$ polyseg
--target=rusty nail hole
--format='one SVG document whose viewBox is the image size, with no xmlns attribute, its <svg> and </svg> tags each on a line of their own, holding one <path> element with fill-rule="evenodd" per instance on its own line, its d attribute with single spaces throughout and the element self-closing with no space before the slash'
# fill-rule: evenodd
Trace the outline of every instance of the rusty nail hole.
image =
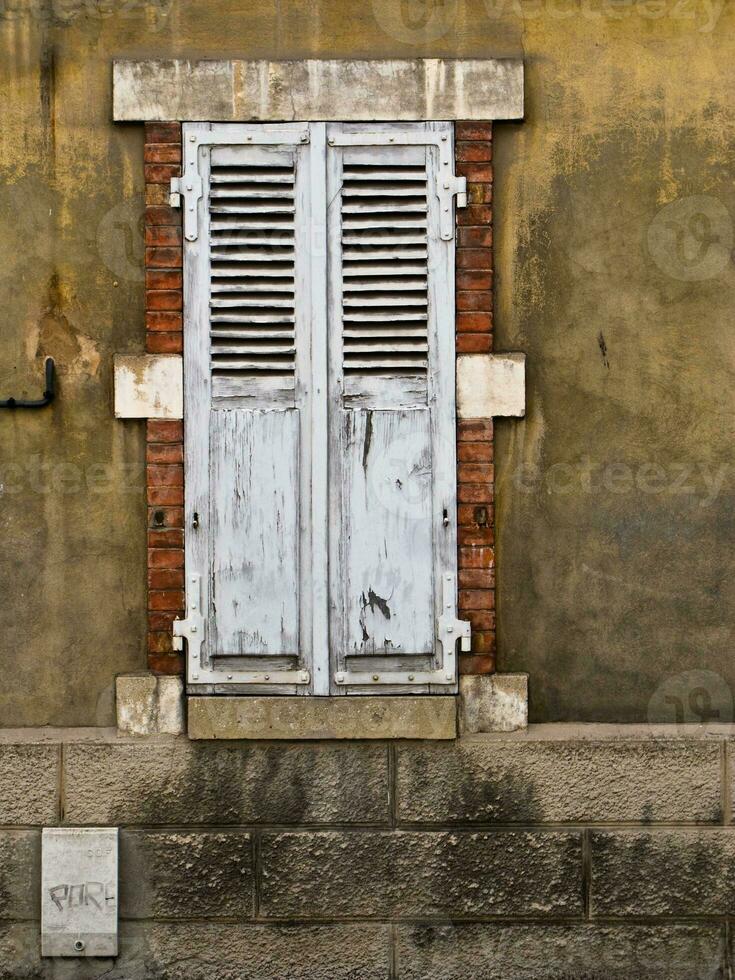
<svg viewBox="0 0 735 980">
<path fill-rule="evenodd" d="M 486 526 L 488 523 L 488 512 L 486 507 L 482 506 L 477 506 L 474 511 L 474 515 L 475 523 L 481 526 Z"/>
<path fill-rule="evenodd" d="M 159 527 L 164 525 L 165 521 L 165 515 L 162 510 L 155 511 L 153 516 L 154 520 L 154 524 Z"/>
</svg>

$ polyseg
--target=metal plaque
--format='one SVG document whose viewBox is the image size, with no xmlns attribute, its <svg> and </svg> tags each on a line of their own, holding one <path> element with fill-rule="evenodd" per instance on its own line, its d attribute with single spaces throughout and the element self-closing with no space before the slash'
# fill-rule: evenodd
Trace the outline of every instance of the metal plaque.
<svg viewBox="0 0 735 980">
<path fill-rule="evenodd" d="M 42 838 L 42 893 L 41 908 L 42 930 L 42 955 L 49 957 L 103 957 L 116 956 L 118 951 L 118 828 L 44 828 Z"/>
</svg>

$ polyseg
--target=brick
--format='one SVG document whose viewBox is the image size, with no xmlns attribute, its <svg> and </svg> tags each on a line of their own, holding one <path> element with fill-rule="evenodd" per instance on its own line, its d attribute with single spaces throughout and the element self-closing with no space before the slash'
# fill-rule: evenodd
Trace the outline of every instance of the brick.
<svg viewBox="0 0 735 980">
<path fill-rule="evenodd" d="M 493 421 L 488 419 L 464 419 L 458 421 L 457 425 L 458 439 L 462 441 L 492 441 L 493 437 Z"/>
<path fill-rule="evenodd" d="M 182 249 L 179 247 L 145 247 L 145 263 L 148 268 L 156 267 L 163 268 L 181 268 L 183 263 L 182 260 Z"/>
<path fill-rule="evenodd" d="M 467 194 L 468 206 L 487 204 L 491 204 L 493 197 L 493 185 L 490 183 L 480 183 L 468 182 L 467 187 Z"/>
<path fill-rule="evenodd" d="M 495 587 L 494 572 L 493 568 L 474 568 L 470 569 L 460 569 L 458 576 L 458 585 L 460 589 L 484 589 L 491 590 Z"/>
<path fill-rule="evenodd" d="M 148 443 L 176 443 L 183 440 L 183 421 L 179 420 L 148 420 L 146 426 L 146 439 Z"/>
<path fill-rule="evenodd" d="M 147 637 L 147 649 L 149 653 L 159 653 L 169 654 L 173 652 L 172 641 L 172 633 L 169 631 L 149 631 Z"/>
<path fill-rule="evenodd" d="M 178 610 L 184 608 L 184 595 L 183 591 L 173 590 L 168 591 L 149 591 L 148 602 L 148 608 L 152 610 Z"/>
<path fill-rule="evenodd" d="M 458 248 L 456 254 L 456 264 L 458 269 L 492 269 L 492 253 L 490 249 L 486 248 Z"/>
<path fill-rule="evenodd" d="M 481 353 L 489 353 L 492 349 L 492 336 L 486 333 L 463 333 L 457 335 L 455 345 L 458 354 Z"/>
<path fill-rule="evenodd" d="M 162 206 L 168 205 L 170 194 L 169 187 L 164 184 L 145 184 L 145 205 Z"/>
<path fill-rule="evenodd" d="M 461 526 L 469 526 L 474 525 L 482 527 L 491 524 L 493 520 L 493 507 L 486 504 L 477 505 L 473 504 L 461 505 L 458 508 L 458 524 Z"/>
<path fill-rule="evenodd" d="M 492 316 L 490 312 L 460 312 L 456 314 L 456 328 L 459 333 L 489 333 L 492 329 Z"/>
<path fill-rule="evenodd" d="M 468 206 L 457 210 L 457 226 L 471 226 L 490 225 L 492 221 L 492 209 L 487 205 L 468 205 Z"/>
<path fill-rule="evenodd" d="M 179 569 L 154 569 L 149 569 L 147 579 L 149 588 L 159 590 L 178 589 L 184 587 L 184 573 L 183 568 Z"/>
<path fill-rule="evenodd" d="M 185 674 L 184 659 L 181 653 L 172 654 L 148 652 L 148 668 L 155 673 L 170 676 L 178 676 Z M 177 612 L 178 618 L 181 618 L 183 614 L 183 605 Z"/>
<path fill-rule="evenodd" d="M 148 549 L 148 562 L 149 568 L 155 568 L 174 569 L 183 568 L 184 564 L 184 557 L 183 552 L 180 548 L 170 549 L 156 549 Z"/>
<path fill-rule="evenodd" d="M 147 542 L 149 548 L 183 548 L 184 544 L 184 533 L 182 528 L 174 528 L 173 529 L 155 530 L 149 530 L 147 534 Z"/>
<path fill-rule="evenodd" d="M 526 924 L 474 923 L 399 924 L 395 928 L 395 976 L 403 980 L 528 980 L 668 980 L 726 977 L 724 933 L 719 924 L 638 924 L 532 923 Z"/>
<path fill-rule="evenodd" d="M 486 481 L 491 483 L 494 479 L 494 467 L 492 463 L 460 463 L 458 467 L 458 479 L 460 482 L 473 483 Z"/>
<path fill-rule="evenodd" d="M 590 836 L 592 876 L 591 909 L 593 915 L 628 916 L 667 916 L 676 917 L 729 915 L 735 904 L 735 829 L 677 830 L 592 832 Z"/>
<path fill-rule="evenodd" d="M 183 296 L 181 290 L 148 290 L 146 293 L 146 306 L 149 311 L 172 311 L 181 310 L 183 305 Z"/>
<path fill-rule="evenodd" d="M 162 206 L 147 206 L 145 210 L 145 224 L 151 226 L 181 226 L 181 213 L 180 209 L 170 207 L 170 205 L 164 205 Z"/>
<path fill-rule="evenodd" d="M 157 612 L 148 612 L 148 628 L 150 632 L 171 632 L 172 624 L 177 615 L 172 611 L 161 611 Z"/>
<path fill-rule="evenodd" d="M 459 441 L 457 447 L 457 457 L 459 462 L 492 462 L 493 458 L 493 446 L 491 442 L 465 442 Z"/>
<path fill-rule="evenodd" d="M 181 290 L 183 287 L 183 276 L 181 271 L 177 270 L 148 270 L 146 273 L 145 284 L 147 290 Z"/>
<path fill-rule="evenodd" d="M 486 163 L 492 161 L 492 143 L 488 140 L 461 140 L 456 143 L 455 150 L 455 158 L 458 163 Z"/>
<path fill-rule="evenodd" d="M 181 142 L 181 124 L 178 122 L 149 122 L 145 124 L 145 144 L 160 143 L 172 143 Z"/>
<path fill-rule="evenodd" d="M 160 464 L 150 464 L 147 468 L 146 478 L 148 487 L 178 487 L 183 486 L 183 465 L 179 464 L 164 465 Z"/>
<path fill-rule="evenodd" d="M 137 831 L 123 830 L 120 836 L 120 913 L 124 918 L 167 919 L 208 917 L 252 918 L 254 908 L 254 877 L 251 834 L 230 831 Z"/>
<path fill-rule="evenodd" d="M 162 487 L 148 487 L 146 495 L 147 503 L 151 506 L 182 506 L 184 502 L 184 498 L 183 487 L 175 487 L 166 486 Z"/>
<path fill-rule="evenodd" d="M 266 917 L 331 918 L 490 915 L 531 915 L 535 917 L 582 914 L 581 834 L 576 832 L 496 832 L 492 834 L 472 833 L 368 832 L 264 833 L 261 843 L 262 880 L 261 913 Z"/>
<path fill-rule="evenodd" d="M 494 567 L 494 549 L 482 546 L 476 547 L 461 547 L 458 552 L 459 566 L 464 569 L 475 568 L 481 568 L 486 569 Z"/>
<path fill-rule="evenodd" d="M 160 163 L 165 164 L 172 163 L 181 164 L 181 142 L 177 143 L 147 143 L 144 148 L 144 162 L 155 164 Z"/>
<path fill-rule="evenodd" d="M 148 443 L 146 449 L 146 462 L 151 463 L 166 464 L 183 463 L 183 445 L 180 443 Z"/>
<path fill-rule="evenodd" d="M 145 246 L 176 246 L 181 244 L 182 240 L 182 230 L 180 226 L 166 225 L 154 225 L 145 227 Z"/>
<path fill-rule="evenodd" d="M 173 507 L 158 506 L 148 508 L 148 523 L 150 528 L 168 528 L 172 527 L 183 528 L 184 517 L 183 508 L 175 506 Z"/>
<path fill-rule="evenodd" d="M 491 311 L 492 307 L 492 295 L 489 291 L 471 290 L 459 290 L 456 294 L 456 307 L 458 311 Z M 463 329 L 458 322 L 457 329 Z M 491 326 L 491 318 L 487 318 Z"/>
<path fill-rule="evenodd" d="M 494 546 L 494 530 L 492 526 L 479 526 L 470 525 L 458 528 L 458 544 L 462 546 L 478 546 L 483 545 L 490 546 Z"/>
<path fill-rule="evenodd" d="M 459 483 L 457 491 L 457 499 L 460 504 L 475 504 L 492 503 L 493 499 L 493 487 L 486 484 L 469 484 Z M 483 523 L 481 520 L 476 523 Z"/>
<path fill-rule="evenodd" d="M 58 823 L 59 813 L 59 761 L 60 755 L 58 746 L 46 744 L 29 744 L 23 739 L 20 744 L 0 743 L 0 823 L 12 825 L 54 825 Z"/>
<path fill-rule="evenodd" d="M 363 744 L 346 745 L 283 743 L 275 745 L 239 743 L 197 742 L 177 738 L 68 744 L 65 755 L 65 813 L 68 823 L 157 826 L 214 823 L 220 826 L 249 824 L 370 823 L 389 824 L 387 747 Z"/>
<path fill-rule="evenodd" d="M 495 618 L 495 614 L 493 610 L 478 610 L 470 609 L 465 611 L 463 615 L 465 619 L 469 620 L 473 632 L 482 632 L 493 631 L 496 625 Z"/>
<path fill-rule="evenodd" d="M 458 175 L 466 176 L 468 182 L 491 183 L 493 178 L 492 167 L 490 163 L 464 162 L 460 161 L 455 164 L 456 171 Z"/>
<path fill-rule="evenodd" d="M 485 140 L 490 141 L 492 138 L 492 121 L 481 121 L 467 120 L 455 122 L 455 141 L 473 140 Z"/>
<path fill-rule="evenodd" d="M 462 226 L 457 229 L 457 245 L 461 248 L 490 248 L 492 245 L 492 227 L 482 226 Z"/>
<path fill-rule="evenodd" d="M 146 350 L 150 353 L 159 353 L 180 354 L 183 350 L 183 337 L 181 333 L 171 333 L 161 332 L 159 333 L 148 333 L 146 340 Z"/>
<path fill-rule="evenodd" d="M 169 185 L 171 178 L 179 176 L 181 170 L 180 166 L 177 162 L 176 164 L 144 164 L 144 178 L 147 183 Z"/>
<path fill-rule="evenodd" d="M 37 917 L 36 895 L 40 893 L 40 866 L 41 836 L 40 831 L 14 831 L 0 830 L 0 919 L 18 919 L 33 918 Z"/>
<path fill-rule="evenodd" d="M 492 272 L 485 270 L 458 270 L 456 276 L 456 286 L 458 290 L 490 290 L 492 286 Z"/>
<path fill-rule="evenodd" d="M 494 673 L 496 669 L 495 657 L 492 655 L 487 655 L 477 656 L 469 654 L 460 654 L 459 661 L 459 673 L 462 675 L 484 675 Z"/>
<path fill-rule="evenodd" d="M 583 737 L 576 728 L 565 739 L 560 725 L 538 725 L 520 740 L 518 736 L 497 734 L 480 744 L 463 741 L 426 748 L 397 746 L 397 811 L 400 820 L 419 822 L 469 823 L 652 822 L 715 823 L 721 821 L 721 745 L 715 741 L 656 733 L 653 738 L 643 726 L 629 734 L 606 736 L 607 726 L 588 726 Z"/>
<path fill-rule="evenodd" d="M 494 608 L 495 598 L 495 592 L 491 589 L 459 589 L 458 594 L 458 607 L 461 611 L 474 609 L 485 610 L 490 610 Z"/>
<path fill-rule="evenodd" d="M 183 318 L 181 312 L 165 311 L 151 311 L 146 313 L 146 328 L 148 331 L 181 332 L 183 325 Z"/>
<path fill-rule="evenodd" d="M 494 658 L 496 646 L 496 636 L 495 632 L 491 630 L 485 631 L 473 631 L 472 636 L 472 654 L 479 658 Z"/>
</svg>

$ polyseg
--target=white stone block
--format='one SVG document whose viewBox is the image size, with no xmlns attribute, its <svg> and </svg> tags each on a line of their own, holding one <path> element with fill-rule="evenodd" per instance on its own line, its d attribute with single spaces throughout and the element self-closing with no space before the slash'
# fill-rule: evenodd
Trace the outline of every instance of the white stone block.
<svg viewBox="0 0 735 980">
<path fill-rule="evenodd" d="M 181 734 L 185 731 L 184 718 L 183 680 L 176 676 L 157 676 L 151 673 L 118 675 L 116 679 L 116 704 L 118 733 L 122 735 L 138 735 Z"/>
<path fill-rule="evenodd" d="M 460 418 L 524 417 L 525 411 L 525 354 L 521 353 L 461 355 L 457 360 L 457 411 Z"/>
<path fill-rule="evenodd" d="M 113 118 L 117 121 L 171 120 L 200 121 L 321 121 L 522 119 L 524 110 L 524 68 L 522 59 L 412 59 L 380 60 L 324 60 L 312 59 L 281 61 L 256 60 L 196 61 L 182 59 L 135 61 L 120 60 L 113 63 Z"/>
<path fill-rule="evenodd" d="M 461 734 L 471 734 L 493 732 L 511 732 L 528 727 L 528 674 L 504 674 L 500 673 L 481 675 L 460 675 L 460 702 L 459 721 Z"/>
<path fill-rule="evenodd" d="M 114 355 L 114 413 L 117 418 L 183 419 L 183 361 L 179 355 Z"/>
</svg>

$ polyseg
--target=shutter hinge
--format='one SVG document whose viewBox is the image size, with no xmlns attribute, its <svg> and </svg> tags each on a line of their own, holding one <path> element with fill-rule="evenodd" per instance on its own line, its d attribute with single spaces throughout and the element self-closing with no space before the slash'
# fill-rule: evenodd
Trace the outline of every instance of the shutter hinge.
<svg viewBox="0 0 735 980">
<path fill-rule="evenodd" d="M 469 621 L 457 619 L 455 577 L 453 573 L 446 573 L 442 576 L 443 598 L 443 611 L 438 623 L 438 637 L 443 649 L 445 667 L 454 666 L 456 639 L 461 639 L 460 648 L 463 653 L 471 652 L 471 625 Z"/>
<path fill-rule="evenodd" d="M 198 236 L 198 203 L 203 194 L 202 180 L 198 171 L 198 152 L 199 142 L 193 133 L 184 143 L 183 173 L 181 177 L 175 177 L 171 178 L 169 203 L 171 207 L 183 207 L 183 228 L 185 241 L 195 241 Z"/>
<path fill-rule="evenodd" d="M 188 656 L 190 663 L 196 664 L 199 662 L 204 630 L 204 621 L 201 611 L 201 574 L 195 573 L 188 576 L 188 586 L 186 592 L 187 614 L 184 620 L 175 620 L 173 624 L 173 635 L 172 648 L 176 651 L 181 651 L 183 647 L 183 638 L 187 639 Z"/>
<path fill-rule="evenodd" d="M 437 192 L 440 202 L 440 235 L 443 240 L 451 240 L 454 235 L 454 228 L 452 198 L 456 195 L 456 207 L 465 207 L 467 203 L 467 181 L 465 176 L 457 176 L 453 173 L 452 144 L 444 133 L 439 141 L 440 159 L 440 169 L 437 179 Z"/>
</svg>

